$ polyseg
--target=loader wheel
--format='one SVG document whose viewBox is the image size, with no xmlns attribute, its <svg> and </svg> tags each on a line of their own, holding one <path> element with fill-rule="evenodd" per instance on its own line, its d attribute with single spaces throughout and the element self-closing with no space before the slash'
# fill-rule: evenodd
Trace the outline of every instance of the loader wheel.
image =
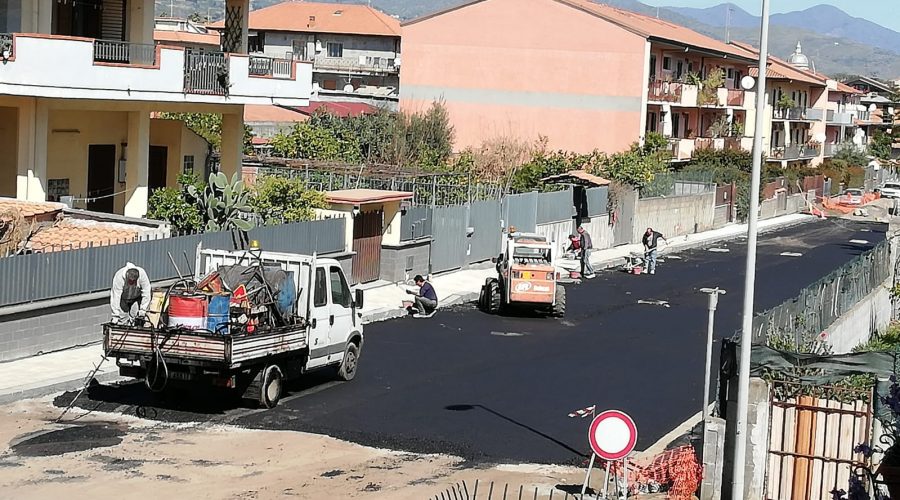
<svg viewBox="0 0 900 500">
<path fill-rule="evenodd" d="M 489 307 L 487 312 L 495 315 L 500 313 L 502 305 L 502 299 L 499 284 L 496 280 L 492 280 L 488 286 L 487 300 L 489 301 Z"/>
<path fill-rule="evenodd" d="M 260 405 L 270 409 L 276 407 L 281 397 L 283 388 L 283 378 L 281 370 L 275 365 L 269 365 L 264 370 L 262 376 L 262 383 L 260 389 L 259 401 Z"/>
<path fill-rule="evenodd" d="M 566 309 L 566 295 L 565 288 L 557 283 L 556 294 L 556 300 L 555 304 L 553 308 L 553 316 L 558 317 L 564 317 Z"/>
</svg>

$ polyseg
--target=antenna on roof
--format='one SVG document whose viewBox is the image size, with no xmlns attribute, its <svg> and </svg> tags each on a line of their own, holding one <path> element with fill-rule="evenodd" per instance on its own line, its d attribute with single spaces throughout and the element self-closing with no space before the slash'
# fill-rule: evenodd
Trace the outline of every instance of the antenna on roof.
<svg viewBox="0 0 900 500">
<path fill-rule="evenodd" d="M 656 18 L 659 19 L 660 15 L 659 16 L 660 12 L 660 8 L 658 5 L 656 11 Z"/>
</svg>

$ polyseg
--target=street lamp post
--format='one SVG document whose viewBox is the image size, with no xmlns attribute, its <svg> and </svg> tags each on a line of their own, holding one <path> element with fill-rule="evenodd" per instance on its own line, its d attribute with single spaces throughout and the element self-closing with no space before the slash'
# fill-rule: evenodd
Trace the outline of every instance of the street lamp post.
<svg viewBox="0 0 900 500">
<path fill-rule="evenodd" d="M 714 319 L 719 295 L 727 292 L 717 287 L 715 288 L 703 288 L 699 291 L 708 295 L 708 321 L 706 351 L 705 366 L 704 389 L 703 396 L 701 400 L 702 406 L 704 437 L 709 414 L 709 406 L 708 401 L 711 382 L 711 375 L 712 353 L 714 334 Z"/>
<path fill-rule="evenodd" d="M 759 204 L 760 177 L 766 105 L 766 79 L 768 44 L 769 14 L 769 0 L 762 0 L 757 90 L 756 95 L 756 111 L 753 147 L 748 229 L 748 243 L 746 265 L 740 353 L 739 373 L 732 480 L 732 500 L 744 499 L 744 482 L 747 440 L 747 422 L 749 402 L 750 364 L 755 283 L 755 272 L 757 244 L 757 231 Z"/>
</svg>

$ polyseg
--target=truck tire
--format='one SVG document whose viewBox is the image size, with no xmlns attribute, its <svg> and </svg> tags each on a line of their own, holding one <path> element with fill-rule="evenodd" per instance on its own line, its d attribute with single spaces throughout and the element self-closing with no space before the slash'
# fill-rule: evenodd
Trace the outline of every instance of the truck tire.
<svg viewBox="0 0 900 500">
<path fill-rule="evenodd" d="M 339 378 L 349 382 L 355 378 L 358 366 L 359 354 L 359 349 L 357 345 L 353 343 L 348 343 L 347 349 L 344 357 L 341 363 L 338 373 Z"/>
<path fill-rule="evenodd" d="M 486 298 L 488 302 L 488 313 L 496 315 L 501 312 L 502 300 L 499 284 L 496 280 L 492 280 L 489 285 L 487 291 Z"/>
<path fill-rule="evenodd" d="M 277 365 L 268 365 L 264 370 L 262 374 L 259 399 L 260 405 L 266 408 L 274 408 L 278 403 L 281 397 L 283 389 L 283 378 L 282 373 Z"/>
<path fill-rule="evenodd" d="M 556 298 L 552 313 L 556 317 L 564 317 L 566 309 L 566 295 L 565 288 L 557 283 L 556 292 Z"/>
</svg>

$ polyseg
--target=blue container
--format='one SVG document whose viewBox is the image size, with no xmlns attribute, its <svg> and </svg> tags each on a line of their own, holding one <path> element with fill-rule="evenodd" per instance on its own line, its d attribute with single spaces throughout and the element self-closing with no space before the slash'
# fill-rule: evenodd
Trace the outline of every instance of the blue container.
<svg viewBox="0 0 900 500">
<path fill-rule="evenodd" d="M 293 316 L 296 312 L 296 303 L 297 299 L 296 286 L 293 272 L 286 272 L 286 278 L 282 283 L 277 298 L 277 307 L 281 315 L 286 318 Z"/>
<path fill-rule="evenodd" d="M 215 333 L 224 334 L 229 333 L 227 324 L 229 320 L 230 299 L 230 295 L 225 294 L 221 295 L 214 295 L 210 296 L 207 315 L 207 329 Z"/>
</svg>

